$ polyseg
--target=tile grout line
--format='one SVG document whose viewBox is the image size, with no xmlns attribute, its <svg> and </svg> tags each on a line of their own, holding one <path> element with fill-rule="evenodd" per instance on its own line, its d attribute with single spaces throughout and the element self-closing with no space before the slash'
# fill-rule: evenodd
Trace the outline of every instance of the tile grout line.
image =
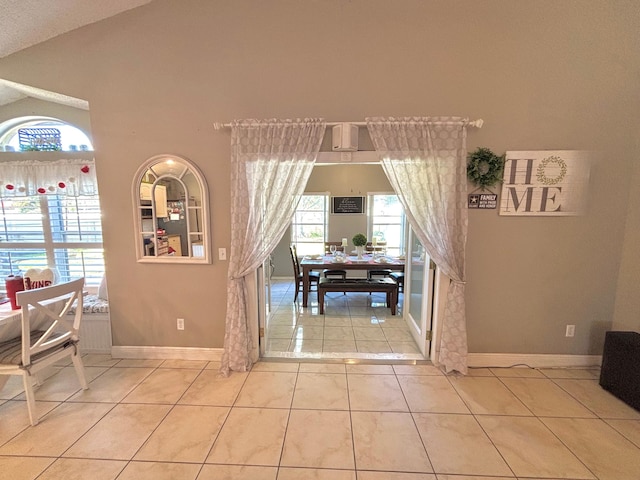
<svg viewBox="0 0 640 480">
<path fill-rule="evenodd" d="M 411 406 L 407 398 L 406 394 L 398 377 L 398 374 L 394 366 L 392 366 L 393 374 L 396 381 L 399 387 L 401 393 L 407 406 L 408 412 L 421 443 L 427 459 L 431 468 L 432 473 L 437 477 L 436 470 L 430 455 L 429 454 L 425 441 L 418 427 L 414 413 L 419 413 L 412 411 Z"/>
<path fill-rule="evenodd" d="M 540 417 L 524 403 L 516 393 L 512 391 L 502 379 L 508 377 L 497 377 L 500 382 L 504 385 L 507 390 L 531 412 L 532 416 L 526 418 L 534 418 L 554 437 L 564 446 L 567 450 L 588 472 L 592 474 L 595 479 L 599 480 L 599 478 L 578 456 L 575 452 L 558 437 L 541 419 L 547 417 Z M 496 449 L 502 457 L 502 453 L 497 448 L 491 438 L 476 418 L 476 420 Z M 524 378 L 525 381 L 546 380 L 551 380 L 545 377 L 544 379 L 536 378 Z M 556 417 L 559 418 L 574 418 L 572 417 Z M 507 464 L 511 470 L 511 466 L 507 463 Z M 519 379 L 524 377 L 515 377 Z"/>
<path fill-rule="evenodd" d="M 293 408 L 293 404 L 295 396 L 295 392 L 298 382 L 299 375 L 300 371 L 300 365 L 298 364 L 296 371 L 296 375 L 293 387 L 291 398 L 288 409 L 287 418 L 285 425 L 284 433 L 280 450 L 280 454 L 278 460 L 278 465 L 276 466 L 278 473 L 281 468 L 287 436 L 291 418 L 291 413 Z"/>
</svg>

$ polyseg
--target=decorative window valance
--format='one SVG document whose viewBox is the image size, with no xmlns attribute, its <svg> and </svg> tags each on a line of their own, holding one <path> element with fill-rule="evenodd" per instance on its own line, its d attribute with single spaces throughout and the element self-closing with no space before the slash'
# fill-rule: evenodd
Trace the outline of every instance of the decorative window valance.
<svg viewBox="0 0 640 480">
<path fill-rule="evenodd" d="M 50 161 L 24 160 L 0 161 L 0 197 L 6 197 L 31 196 L 47 194 L 53 194 L 74 196 L 97 195 L 98 191 L 94 160 L 80 159 L 62 159 Z"/>
</svg>

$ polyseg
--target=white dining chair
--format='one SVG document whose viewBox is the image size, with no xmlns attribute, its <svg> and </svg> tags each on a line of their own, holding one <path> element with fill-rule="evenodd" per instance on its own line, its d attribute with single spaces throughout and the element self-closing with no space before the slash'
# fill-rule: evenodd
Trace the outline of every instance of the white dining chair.
<svg viewBox="0 0 640 480">
<path fill-rule="evenodd" d="M 82 317 L 82 311 L 84 278 L 46 287 L 18 292 L 16 298 L 17 303 L 21 308 L 21 336 L 0 342 L 0 375 L 19 375 L 23 377 L 23 381 L 31 425 L 36 425 L 39 420 L 36 410 L 33 382 L 38 372 L 66 357 L 71 357 L 81 387 L 86 390 L 88 387 L 78 346 L 80 325 Z M 75 315 L 67 315 L 74 302 L 76 306 Z"/>
</svg>

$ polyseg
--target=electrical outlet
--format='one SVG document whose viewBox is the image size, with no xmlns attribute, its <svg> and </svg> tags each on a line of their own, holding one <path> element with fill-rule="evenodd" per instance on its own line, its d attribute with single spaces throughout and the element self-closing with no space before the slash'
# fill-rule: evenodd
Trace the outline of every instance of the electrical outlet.
<svg viewBox="0 0 640 480">
<path fill-rule="evenodd" d="M 177 329 L 180 330 L 184 330 L 184 319 L 182 318 L 178 318 L 177 321 Z"/>
<path fill-rule="evenodd" d="M 227 258 L 227 253 L 226 248 L 219 248 L 218 250 L 219 256 L 219 260 L 226 260 Z"/>
<path fill-rule="evenodd" d="M 575 325 L 567 325 L 566 327 L 566 331 L 565 336 L 568 337 L 574 337 L 575 333 Z"/>
</svg>

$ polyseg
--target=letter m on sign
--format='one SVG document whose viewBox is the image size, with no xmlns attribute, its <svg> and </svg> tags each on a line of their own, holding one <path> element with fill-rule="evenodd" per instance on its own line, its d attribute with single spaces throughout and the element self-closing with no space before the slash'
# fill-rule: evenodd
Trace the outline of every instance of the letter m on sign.
<svg viewBox="0 0 640 480">
<path fill-rule="evenodd" d="M 513 210 L 516 212 L 531 212 L 533 193 L 533 187 L 515 187 L 511 186 L 505 188 L 508 193 L 508 197 L 506 199 L 506 204 L 505 211 Z"/>
</svg>

